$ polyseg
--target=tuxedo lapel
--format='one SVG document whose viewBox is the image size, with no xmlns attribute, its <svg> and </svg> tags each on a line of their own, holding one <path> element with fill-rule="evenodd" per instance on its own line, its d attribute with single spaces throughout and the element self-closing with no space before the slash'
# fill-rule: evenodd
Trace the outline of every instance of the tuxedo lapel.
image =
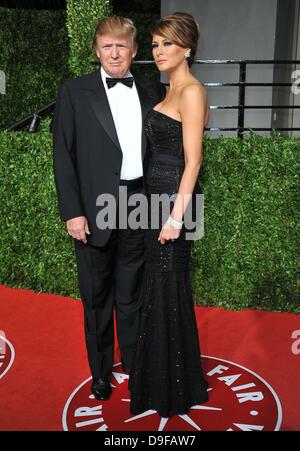
<svg viewBox="0 0 300 451">
<path fill-rule="evenodd" d="M 98 120 L 116 147 L 121 151 L 121 147 L 118 138 L 113 118 L 105 90 L 102 80 L 100 70 L 98 70 L 94 73 L 95 77 L 92 80 L 91 87 L 84 89 L 85 93 Z"/>
</svg>

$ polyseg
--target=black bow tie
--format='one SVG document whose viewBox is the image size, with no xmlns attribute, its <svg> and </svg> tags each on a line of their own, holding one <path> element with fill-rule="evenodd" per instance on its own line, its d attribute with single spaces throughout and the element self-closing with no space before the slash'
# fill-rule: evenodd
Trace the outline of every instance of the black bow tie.
<svg viewBox="0 0 300 451">
<path fill-rule="evenodd" d="M 133 86 L 133 82 L 134 78 L 132 77 L 129 77 L 125 78 L 106 78 L 106 81 L 108 88 L 109 89 L 116 85 L 119 82 L 131 88 Z"/>
</svg>

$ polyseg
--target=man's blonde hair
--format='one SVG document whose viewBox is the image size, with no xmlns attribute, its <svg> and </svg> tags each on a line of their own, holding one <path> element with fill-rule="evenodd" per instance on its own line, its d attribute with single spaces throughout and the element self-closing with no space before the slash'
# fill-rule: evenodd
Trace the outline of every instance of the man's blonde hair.
<svg viewBox="0 0 300 451">
<path fill-rule="evenodd" d="M 133 21 L 131 19 L 115 15 L 105 17 L 98 22 L 96 28 L 93 41 L 93 49 L 96 46 L 98 37 L 106 34 L 110 34 L 116 36 L 130 35 L 133 40 L 133 45 L 136 46 L 136 39 L 137 31 Z"/>
</svg>

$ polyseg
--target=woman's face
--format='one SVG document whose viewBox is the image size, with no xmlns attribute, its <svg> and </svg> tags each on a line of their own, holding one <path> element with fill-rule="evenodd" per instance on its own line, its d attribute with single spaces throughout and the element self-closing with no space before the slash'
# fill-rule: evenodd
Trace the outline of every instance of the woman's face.
<svg viewBox="0 0 300 451">
<path fill-rule="evenodd" d="M 185 60 L 185 55 L 188 49 L 183 48 L 177 45 L 170 39 L 160 36 L 156 34 L 153 34 L 152 39 L 152 51 L 153 57 L 157 66 L 160 71 L 172 71 L 181 64 L 183 64 Z"/>
</svg>

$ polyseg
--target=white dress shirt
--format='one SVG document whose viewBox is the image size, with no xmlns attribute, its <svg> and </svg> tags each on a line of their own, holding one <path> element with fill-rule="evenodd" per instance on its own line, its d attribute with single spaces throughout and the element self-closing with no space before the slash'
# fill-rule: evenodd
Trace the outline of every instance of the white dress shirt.
<svg viewBox="0 0 300 451">
<path fill-rule="evenodd" d="M 107 96 L 115 126 L 123 156 L 121 170 L 120 179 L 129 180 L 143 176 L 142 155 L 142 115 L 140 101 L 134 81 L 132 88 L 126 86 L 121 83 L 117 83 L 114 87 L 108 89 L 106 81 L 106 77 L 111 78 L 101 66 L 101 75 L 103 83 Z M 133 76 L 129 70 L 125 77 Z"/>
</svg>

